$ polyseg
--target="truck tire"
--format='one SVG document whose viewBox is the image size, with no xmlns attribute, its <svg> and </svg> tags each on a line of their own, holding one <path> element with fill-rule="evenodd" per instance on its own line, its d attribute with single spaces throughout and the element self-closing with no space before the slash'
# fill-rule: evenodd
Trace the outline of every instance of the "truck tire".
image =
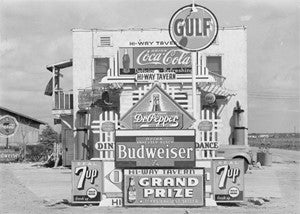
<svg viewBox="0 0 300 214">
<path fill-rule="evenodd" d="M 246 158 L 240 157 L 235 157 L 232 159 L 239 159 L 244 160 L 244 172 L 246 175 L 247 169 L 248 171 L 249 164 Z"/>
</svg>

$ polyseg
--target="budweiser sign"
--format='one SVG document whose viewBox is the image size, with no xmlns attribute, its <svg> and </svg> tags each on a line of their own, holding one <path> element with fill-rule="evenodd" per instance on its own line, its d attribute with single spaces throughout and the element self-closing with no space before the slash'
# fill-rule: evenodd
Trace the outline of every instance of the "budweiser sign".
<svg viewBox="0 0 300 214">
<path fill-rule="evenodd" d="M 133 125 L 134 129 L 147 128 L 162 128 L 177 129 L 181 129 L 182 127 L 182 114 L 178 112 L 135 112 L 133 116 Z"/>
<path fill-rule="evenodd" d="M 135 48 L 134 51 L 134 59 L 135 57 L 134 66 L 136 68 L 147 67 L 191 67 L 191 54 L 180 49 L 170 48 Z"/>
<path fill-rule="evenodd" d="M 147 129 L 145 130 L 116 130 L 115 141 L 115 164 L 116 168 L 124 168 L 147 167 L 178 167 L 182 168 L 195 166 L 195 130 L 155 130 L 155 131 Z"/>
</svg>

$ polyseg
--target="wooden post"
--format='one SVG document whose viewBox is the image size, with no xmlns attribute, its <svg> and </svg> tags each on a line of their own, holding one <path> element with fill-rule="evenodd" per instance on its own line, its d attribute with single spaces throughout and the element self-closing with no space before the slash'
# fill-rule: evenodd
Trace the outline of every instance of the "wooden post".
<svg viewBox="0 0 300 214">
<path fill-rule="evenodd" d="M 6 149 L 9 149 L 9 138 L 7 136 L 6 141 Z"/>
<path fill-rule="evenodd" d="M 197 65 L 197 52 L 193 52 L 191 53 L 192 59 L 192 89 L 193 111 L 192 110 L 194 118 L 197 117 L 196 113 L 197 107 L 197 103 L 196 86 L 196 81 Z"/>
</svg>

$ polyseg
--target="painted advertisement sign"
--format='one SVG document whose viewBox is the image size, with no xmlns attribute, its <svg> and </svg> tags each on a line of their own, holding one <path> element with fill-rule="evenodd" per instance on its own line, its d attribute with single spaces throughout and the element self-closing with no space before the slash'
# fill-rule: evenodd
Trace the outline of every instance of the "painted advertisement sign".
<svg viewBox="0 0 300 214">
<path fill-rule="evenodd" d="M 119 53 L 119 59 L 120 75 L 130 75 L 137 74 L 142 72 L 151 73 L 155 70 L 162 72 L 167 72 L 177 74 L 191 74 L 191 55 L 190 53 L 175 47 L 133 47 L 135 48 L 129 47 L 131 48 L 120 48 Z"/>
<path fill-rule="evenodd" d="M 0 163 L 14 162 L 18 160 L 20 156 L 20 152 L 14 151 L 16 150 L 8 149 L 2 149 L 4 150 L 0 150 Z"/>
<path fill-rule="evenodd" d="M 149 92 L 122 117 L 120 121 L 122 126 L 124 126 L 128 129 L 185 129 L 189 128 L 192 124 L 194 120 L 187 112 L 156 84 Z"/>
<path fill-rule="evenodd" d="M 215 16 L 211 11 L 204 7 L 199 5 L 188 5 L 181 8 L 175 12 L 171 19 L 169 23 L 169 30 L 170 36 L 174 43 L 179 47 L 185 50 L 190 51 L 199 51 L 205 49 L 211 45 L 217 36 L 218 30 L 218 24 L 217 20 Z"/>
<path fill-rule="evenodd" d="M 9 115 L 6 115 L 0 118 L 0 137 L 9 137 L 13 136 L 16 132 L 19 125 L 19 124 L 15 118 Z"/>
<path fill-rule="evenodd" d="M 195 207 L 204 206 L 204 169 L 198 169 L 124 169 L 124 205 L 133 207 L 142 206 L 165 206 L 163 207 L 172 206 Z"/>
<path fill-rule="evenodd" d="M 97 161 L 72 161 L 72 203 L 77 204 L 99 204 L 101 199 L 102 179 L 103 179 L 102 170 L 102 166 L 101 162 Z"/>
<path fill-rule="evenodd" d="M 242 202 L 244 197 L 244 160 L 237 160 L 228 159 L 224 160 L 213 160 L 214 180 L 214 197 L 215 201 L 224 203 L 229 202 Z"/>
<path fill-rule="evenodd" d="M 195 130 L 157 130 L 154 132 L 151 130 L 116 130 L 115 145 L 116 143 L 115 158 L 115 163 L 117 168 L 149 167 L 176 167 L 180 168 L 185 167 L 195 167 Z"/>
</svg>

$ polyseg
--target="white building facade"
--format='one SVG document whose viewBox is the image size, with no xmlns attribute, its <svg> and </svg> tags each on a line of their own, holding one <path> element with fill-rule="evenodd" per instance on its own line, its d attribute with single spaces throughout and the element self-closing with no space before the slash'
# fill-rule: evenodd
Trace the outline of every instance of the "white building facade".
<svg viewBox="0 0 300 214">
<path fill-rule="evenodd" d="M 213 124 L 211 132 L 197 134 L 197 140 L 216 141 L 220 144 L 238 144 L 234 138 L 235 121 L 234 112 L 238 101 L 243 111 L 242 122 L 238 123 L 246 131 L 248 122 L 247 115 L 248 110 L 247 101 L 247 31 L 245 27 L 220 28 L 216 41 L 207 49 L 197 53 L 197 93 L 196 97 L 197 109 L 193 109 L 192 82 L 191 72 L 190 53 L 178 49 L 171 40 L 167 30 L 153 29 L 105 30 L 89 30 L 73 29 L 73 92 L 74 102 L 73 116 L 75 139 L 75 159 L 84 159 L 84 148 L 83 143 L 93 147 L 94 142 L 89 141 L 90 134 L 85 130 L 84 134 L 80 135 L 81 125 L 76 125 L 80 121 L 84 120 L 84 124 L 88 128 L 92 127 L 93 118 L 89 112 L 92 108 L 88 105 L 95 103 L 99 97 L 103 98 L 103 92 L 112 86 L 118 91 L 118 100 L 115 104 L 120 119 L 154 84 L 158 84 L 184 109 L 196 119 L 192 127 L 199 133 L 199 123 L 204 120 L 211 120 Z M 170 75 L 158 80 L 150 80 L 143 74 L 155 72 L 166 73 Z M 215 101 L 207 105 L 207 94 L 213 94 Z M 90 96 L 90 101 L 83 103 L 82 93 Z M 125 55 L 129 57 L 127 64 L 123 62 Z M 247 144 L 247 134 L 244 134 L 244 143 Z M 110 94 L 110 102 L 114 92 Z M 97 97 L 98 91 L 102 94 Z M 97 157 L 94 152 L 93 157 Z"/>
</svg>

